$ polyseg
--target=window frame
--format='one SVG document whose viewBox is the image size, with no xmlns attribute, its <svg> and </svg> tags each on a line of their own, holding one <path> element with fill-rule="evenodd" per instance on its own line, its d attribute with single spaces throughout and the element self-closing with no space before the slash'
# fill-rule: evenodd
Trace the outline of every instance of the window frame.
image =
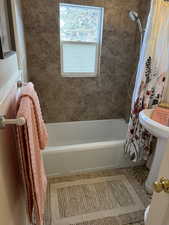
<svg viewBox="0 0 169 225">
<path fill-rule="evenodd" d="M 84 5 L 73 4 L 65 3 L 60 3 L 59 6 L 59 26 L 60 44 L 60 57 L 61 75 L 63 77 L 71 78 L 74 77 L 95 77 L 100 74 L 100 70 L 101 54 L 102 42 L 103 32 L 104 14 L 104 9 L 103 7 L 99 7 Z M 90 8 L 96 8 L 100 10 L 99 23 L 98 40 L 95 42 L 74 41 L 61 41 L 60 26 L 60 6 L 62 5 L 67 6 L 80 7 L 85 8 L 83 7 Z M 95 71 L 94 73 L 90 72 L 64 72 L 64 70 L 63 47 L 64 43 L 80 44 L 84 44 L 95 45 L 96 47 L 95 67 Z"/>
<path fill-rule="evenodd" d="M 2 23 L 0 23 L 0 60 L 2 60 L 16 53 L 16 47 L 14 31 L 14 24 L 13 17 L 12 4 L 11 0 L 5 0 L 1 2 L 0 6 L 2 6 L 2 8 L 0 11 L 0 13 L 3 12 L 1 16 L 0 14 L 0 21 L 2 18 Z M 3 38 L 4 29 L 8 37 L 8 51 L 5 52 L 3 40 L 4 36 Z M 5 21 L 5 23 L 3 22 Z M 4 18 L 4 21 L 3 20 Z"/>
</svg>

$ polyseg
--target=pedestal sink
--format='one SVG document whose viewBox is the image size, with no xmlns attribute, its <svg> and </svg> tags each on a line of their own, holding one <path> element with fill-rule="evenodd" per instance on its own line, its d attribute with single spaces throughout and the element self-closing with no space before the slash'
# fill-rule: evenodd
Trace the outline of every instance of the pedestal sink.
<svg viewBox="0 0 169 225">
<path fill-rule="evenodd" d="M 146 130 L 148 130 L 153 136 L 157 137 L 157 144 L 154 156 L 149 174 L 145 184 L 145 187 L 148 192 L 151 193 L 153 192 L 153 183 L 157 180 L 161 162 L 162 161 L 165 150 L 169 147 L 169 127 L 163 125 L 151 119 L 151 115 L 153 111 L 153 109 L 146 109 L 142 111 L 141 111 L 139 115 L 139 118 L 140 122 Z"/>
</svg>

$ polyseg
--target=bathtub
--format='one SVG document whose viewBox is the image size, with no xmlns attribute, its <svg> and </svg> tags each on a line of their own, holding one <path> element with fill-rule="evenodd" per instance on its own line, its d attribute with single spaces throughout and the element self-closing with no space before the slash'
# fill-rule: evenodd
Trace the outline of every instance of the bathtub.
<svg viewBox="0 0 169 225">
<path fill-rule="evenodd" d="M 48 146 L 42 153 L 44 161 L 46 172 L 48 176 L 59 175 L 78 172 L 87 171 L 110 168 L 119 168 L 135 165 L 124 157 L 123 150 L 123 146 L 127 130 L 127 125 L 124 120 L 120 119 L 112 119 L 110 120 L 83 121 L 73 122 L 53 123 L 47 124 L 47 126 L 49 137 L 49 142 Z"/>
</svg>

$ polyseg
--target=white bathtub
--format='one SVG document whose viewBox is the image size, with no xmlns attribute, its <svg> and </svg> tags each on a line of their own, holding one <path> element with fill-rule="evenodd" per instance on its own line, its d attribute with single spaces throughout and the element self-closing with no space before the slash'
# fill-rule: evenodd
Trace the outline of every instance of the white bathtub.
<svg viewBox="0 0 169 225">
<path fill-rule="evenodd" d="M 43 151 L 43 155 L 46 171 L 48 176 L 59 175 L 70 173 L 85 171 L 89 171 L 98 169 L 115 168 L 119 168 L 135 165 L 124 158 L 123 150 L 123 146 L 127 130 L 127 125 L 124 120 L 120 119 L 113 119 L 111 120 L 85 121 L 75 122 L 70 122 L 47 124 L 47 127 L 49 135 L 49 143 L 47 148 Z"/>
</svg>

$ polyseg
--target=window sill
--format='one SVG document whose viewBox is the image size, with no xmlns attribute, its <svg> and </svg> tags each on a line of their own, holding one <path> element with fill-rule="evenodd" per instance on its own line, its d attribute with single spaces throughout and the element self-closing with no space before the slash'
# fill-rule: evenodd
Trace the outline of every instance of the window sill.
<svg viewBox="0 0 169 225">
<path fill-rule="evenodd" d="M 65 78 L 91 78 L 96 77 L 99 75 L 97 74 L 92 74 L 88 73 L 86 74 L 82 73 L 84 74 L 80 73 L 70 73 L 72 74 L 65 73 L 67 74 L 63 73 L 60 75 Z"/>
</svg>

